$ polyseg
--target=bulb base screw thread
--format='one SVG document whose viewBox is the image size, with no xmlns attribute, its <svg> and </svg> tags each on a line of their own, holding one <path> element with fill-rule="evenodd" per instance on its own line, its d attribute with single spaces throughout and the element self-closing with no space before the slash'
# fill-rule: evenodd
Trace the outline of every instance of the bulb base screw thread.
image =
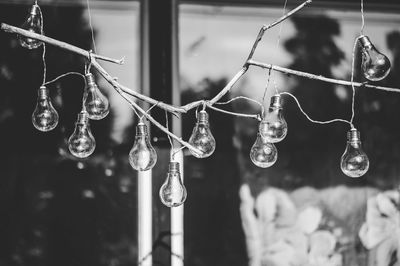
<svg viewBox="0 0 400 266">
<path fill-rule="evenodd" d="M 136 127 L 136 136 L 140 136 L 147 135 L 147 125 L 142 122 L 139 122 Z"/>
<path fill-rule="evenodd" d="M 41 86 L 38 91 L 38 96 L 40 99 L 44 99 L 48 98 L 49 94 L 49 91 L 47 87 L 43 86 Z"/>
<path fill-rule="evenodd" d="M 180 171 L 180 166 L 179 162 L 170 162 L 169 165 L 169 173 L 179 173 Z"/>
<path fill-rule="evenodd" d="M 34 15 L 38 15 L 40 11 L 40 7 L 36 4 L 32 5 L 30 12 L 30 14 L 36 16 Z"/>
<path fill-rule="evenodd" d="M 92 73 L 89 73 L 85 74 L 85 76 L 86 82 L 88 86 L 92 86 L 96 84 L 95 81 L 95 79 Z"/>
<path fill-rule="evenodd" d="M 209 116 L 207 112 L 203 110 L 199 112 L 197 118 L 197 122 L 200 123 L 208 123 L 209 119 Z"/>
<path fill-rule="evenodd" d="M 78 115 L 77 123 L 82 124 L 87 124 L 89 120 L 89 114 L 85 111 L 81 111 Z"/>
<path fill-rule="evenodd" d="M 270 107 L 273 108 L 282 108 L 282 103 L 281 96 L 278 94 L 271 97 Z"/>
<path fill-rule="evenodd" d="M 370 41 L 369 37 L 368 37 L 364 35 L 363 35 L 361 36 L 360 36 L 358 40 L 363 48 L 368 48 L 373 46 L 372 42 Z"/>
<path fill-rule="evenodd" d="M 347 132 L 347 138 L 349 142 L 354 142 L 361 141 L 360 137 L 360 133 L 357 129 L 353 128 L 351 130 Z"/>
</svg>

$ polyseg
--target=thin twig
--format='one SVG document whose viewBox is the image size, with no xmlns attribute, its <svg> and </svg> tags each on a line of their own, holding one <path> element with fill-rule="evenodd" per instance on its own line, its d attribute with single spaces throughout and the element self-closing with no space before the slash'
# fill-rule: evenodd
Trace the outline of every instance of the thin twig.
<svg viewBox="0 0 400 266">
<path fill-rule="evenodd" d="M 400 93 L 400 88 L 395 88 L 379 86 L 363 83 L 341 80 L 330 78 L 305 72 L 294 70 L 270 64 L 258 62 L 250 59 L 247 63 L 250 65 L 257 66 L 262 68 L 269 69 L 286 74 L 299 76 L 314 80 L 318 80 L 334 84 L 348 86 L 354 85 L 354 87 L 362 87 L 374 89 L 381 90 L 389 92 L 395 92 Z"/>
<path fill-rule="evenodd" d="M 187 112 L 184 109 L 158 101 L 152 98 L 130 89 L 125 86 L 121 84 L 106 71 L 96 60 L 92 60 L 92 67 L 96 69 L 114 88 L 118 88 L 127 94 L 134 97 L 161 108 L 172 113 L 176 113 L 174 114 L 177 115 L 177 113 L 183 113 Z"/>
<path fill-rule="evenodd" d="M 263 25 L 259 32 L 255 41 L 253 45 L 250 53 L 246 61 L 246 62 L 252 58 L 258 45 L 258 44 L 261 40 L 265 32 L 266 31 L 271 28 L 279 24 L 283 21 L 287 19 L 294 14 L 303 8 L 308 4 L 312 2 L 312 0 L 307 0 L 300 5 L 295 8 L 272 23 L 268 25 Z"/>
<path fill-rule="evenodd" d="M 0 29 L 6 32 L 10 33 L 14 33 L 30 38 L 41 41 L 54 46 L 70 51 L 85 57 L 89 60 L 89 52 L 85 50 L 69 44 L 49 37 L 39 34 L 34 33 L 29 31 L 3 23 L 1 23 Z M 114 63 L 122 65 L 124 62 L 124 58 L 118 60 L 96 54 L 92 54 L 93 57 L 97 59 Z"/>
<path fill-rule="evenodd" d="M 248 69 L 248 67 L 243 67 L 232 79 L 232 80 L 228 82 L 228 83 L 215 97 L 211 99 L 208 103 L 212 105 L 219 101 L 225 94 L 229 92 L 236 82 L 245 74 Z"/>
</svg>

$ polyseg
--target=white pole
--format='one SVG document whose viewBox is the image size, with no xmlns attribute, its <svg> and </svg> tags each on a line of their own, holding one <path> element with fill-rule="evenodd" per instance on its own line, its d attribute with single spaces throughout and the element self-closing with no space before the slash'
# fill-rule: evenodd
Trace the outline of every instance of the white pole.
<svg viewBox="0 0 400 266">
<path fill-rule="evenodd" d="M 152 233 L 152 170 L 147 171 L 138 171 L 138 189 L 137 193 L 138 203 L 138 211 L 137 215 L 138 229 L 137 235 L 138 239 L 138 266 L 152 266 L 152 241 L 153 243 Z M 147 0 L 140 2 L 140 31 L 141 47 L 140 45 L 141 53 L 141 60 L 140 64 L 141 72 L 141 92 L 149 96 L 150 90 L 149 44 L 149 4 Z"/>
<path fill-rule="evenodd" d="M 184 204 L 180 205 L 182 206 L 171 208 L 171 262 L 171 266 L 184 266 L 183 258 L 184 260 Z M 177 152 L 174 157 L 174 161 L 179 162 L 180 166 L 180 170 L 182 181 L 182 183 L 184 179 L 183 164 L 183 154 L 182 150 Z"/>
<path fill-rule="evenodd" d="M 138 266 L 152 266 L 152 170 L 146 171 L 138 171 L 138 236 Z"/>
<path fill-rule="evenodd" d="M 184 204 L 178 207 L 171 208 L 171 218 L 170 222 L 171 226 L 171 266 L 184 266 Z M 172 86 L 172 100 L 173 104 L 179 106 L 181 94 L 179 83 L 179 49 L 178 26 L 179 4 L 179 0 L 171 0 L 172 16 Z M 182 150 L 181 150 L 175 154 L 174 159 L 175 161 L 179 162 L 182 181 L 184 181 L 184 174 L 183 167 L 184 163 Z M 182 129 L 181 120 L 178 119 L 172 116 L 173 118 L 172 122 L 173 132 L 178 135 L 182 135 Z"/>
</svg>

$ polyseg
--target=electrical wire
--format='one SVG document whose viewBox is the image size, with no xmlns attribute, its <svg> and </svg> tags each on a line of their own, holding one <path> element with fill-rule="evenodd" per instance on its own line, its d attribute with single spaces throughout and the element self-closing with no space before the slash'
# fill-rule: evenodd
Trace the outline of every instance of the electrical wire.
<svg viewBox="0 0 400 266">
<path fill-rule="evenodd" d="M 317 124 L 328 124 L 336 122 L 343 122 L 349 124 L 350 124 L 351 128 L 353 128 L 352 122 L 343 119 L 339 119 L 339 118 L 326 121 L 321 121 L 312 119 L 303 109 L 300 104 L 296 96 L 288 92 L 281 92 L 280 95 L 284 94 L 287 95 L 291 96 L 295 101 L 301 113 L 311 122 Z"/>
<path fill-rule="evenodd" d="M 88 13 L 89 19 L 89 24 L 91 32 L 91 36 L 93 45 L 94 52 L 97 53 L 96 42 L 95 43 L 94 30 L 92 25 L 92 21 L 91 12 L 89 0 L 86 0 L 87 4 Z"/>
</svg>

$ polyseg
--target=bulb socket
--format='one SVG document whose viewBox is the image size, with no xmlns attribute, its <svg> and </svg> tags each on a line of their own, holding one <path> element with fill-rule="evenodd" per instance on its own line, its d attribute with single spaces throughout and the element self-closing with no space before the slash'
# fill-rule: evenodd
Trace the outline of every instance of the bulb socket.
<svg viewBox="0 0 400 266">
<path fill-rule="evenodd" d="M 197 116 L 197 122 L 200 123 L 208 123 L 209 119 L 209 116 L 207 112 L 203 110 L 199 112 Z"/>
<path fill-rule="evenodd" d="M 95 79 L 92 73 L 89 73 L 85 74 L 85 76 L 86 82 L 89 87 L 96 85 L 95 80 Z"/>
<path fill-rule="evenodd" d="M 136 127 L 136 136 L 140 136 L 147 135 L 147 125 L 142 122 L 139 122 Z"/>
<path fill-rule="evenodd" d="M 81 111 L 78 115 L 77 123 L 82 124 L 87 124 L 89 121 L 89 113 L 88 115 L 87 111 Z"/>
<path fill-rule="evenodd" d="M 38 95 L 39 99 L 44 99 L 48 98 L 49 94 L 49 91 L 47 87 L 43 86 L 41 86 L 38 90 Z"/>
<path fill-rule="evenodd" d="M 271 97 L 270 106 L 272 108 L 277 108 L 281 109 L 282 107 L 282 103 L 281 96 L 279 95 L 275 95 Z"/>
<path fill-rule="evenodd" d="M 169 165 L 169 173 L 179 173 L 180 171 L 180 166 L 179 162 L 170 162 Z"/>
<path fill-rule="evenodd" d="M 33 4 L 35 5 L 32 5 L 30 12 L 31 15 L 35 16 L 39 14 L 40 14 L 40 8 L 37 4 Z"/>
<path fill-rule="evenodd" d="M 369 48 L 373 47 L 373 45 L 369 38 L 370 37 L 368 37 L 364 35 L 363 35 L 361 36 L 360 36 L 358 40 L 363 48 Z"/>
<path fill-rule="evenodd" d="M 360 141 L 360 133 L 357 129 L 353 128 L 351 130 L 347 132 L 347 138 L 349 142 L 356 142 Z"/>
</svg>

